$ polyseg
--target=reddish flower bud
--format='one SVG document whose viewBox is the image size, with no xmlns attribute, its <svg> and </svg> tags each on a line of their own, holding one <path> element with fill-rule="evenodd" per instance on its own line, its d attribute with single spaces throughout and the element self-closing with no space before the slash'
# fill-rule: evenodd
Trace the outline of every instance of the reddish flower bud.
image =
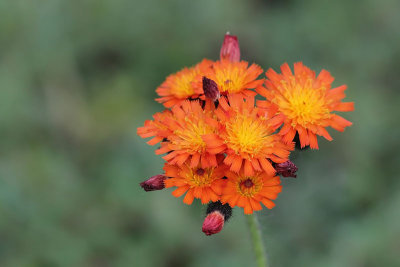
<svg viewBox="0 0 400 267">
<path fill-rule="evenodd" d="M 217 101 L 220 97 L 220 92 L 216 83 L 212 80 L 204 76 L 203 79 L 203 90 L 206 98 L 210 99 L 213 101 Z"/>
<path fill-rule="evenodd" d="M 298 169 L 296 165 L 292 162 L 289 159 L 288 161 L 281 163 L 275 165 L 275 168 L 276 172 L 284 177 L 291 177 L 295 178 L 297 177 L 296 173 Z"/>
<path fill-rule="evenodd" d="M 237 36 L 231 35 L 230 35 L 228 31 L 225 36 L 220 52 L 220 59 L 223 60 L 223 59 L 228 60 L 234 62 L 239 62 L 240 60 L 240 50 L 238 41 Z"/>
<path fill-rule="evenodd" d="M 165 185 L 164 186 L 164 181 L 166 178 L 166 176 L 162 175 L 156 175 L 149 178 L 149 179 L 139 184 L 145 191 L 152 191 L 164 189 Z"/>
<path fill-rule="evenodd" d="M 202 228 L 202 230 L 207 236 L 212 235 L 218 233 L 222 230 L 225 221 L 224 216 L 220 211 L 215 211 L 213 212 L 208 214 L 205 219 Z"/>
<path fill-rule="evenodd" d="M 215 202 L 212 202 L 208 204 L 206 215 L 207 214 L 203 224 L 202 230 L 206 235 L 210 235 L 218 233 L 222 230 L 223 227 L 225 222 L 227 222 L 232 215 L 232 208 L 228 205 L 230 204 L 223 204 L 219 201 Z"/>
</svg>

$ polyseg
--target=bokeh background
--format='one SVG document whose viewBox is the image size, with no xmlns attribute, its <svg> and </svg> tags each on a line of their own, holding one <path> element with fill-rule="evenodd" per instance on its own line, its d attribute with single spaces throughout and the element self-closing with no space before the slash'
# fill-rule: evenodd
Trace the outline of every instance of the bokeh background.
<svg viewBox="0 0 400 267">
<path fill-rule="evenodd" d="M 156 88 L 167 75 L 198 62 L 203 58 L 217 59 L 224 34 L 228 30 L 239 37 L 243 59 L 276 69 L 284 62 L 302 61 L 315 70 L 328 69 L 336 79 L 334 86 L 348 84 L 347 100 L 355 102 L 356 112 L 343 115 L 355 123 L 343 133 L 330 131 L 335 141 L 330 142 L 320 139 L 320 151 L 294 152 L 292 159 L 299 167 L 298 179 L 283 179 L 284 188 L 274 209 L 258 212 L 272 266 L 400 266 L 400 181 L 399 177 L 400 33 L 400 2 L 396 0 L 335 1 L 323 0 L 194 1 L 70 0 L 1 0 L 0 9 L 0 266 L 255 266 L 243 211 L 235 208 L 233 218 L 218 235 L 207 237 L 200 231 L 206 208 L 197 202 L 189 207 L 169 194 L 172 190 L 145 193 L 138 185 L 143 179 L 161 172 L 163 162 L 145 142 L 136 135 L 136 129 L 155 112 L 162 110 L 162 106 L 154 101 Z"/>
</svg>

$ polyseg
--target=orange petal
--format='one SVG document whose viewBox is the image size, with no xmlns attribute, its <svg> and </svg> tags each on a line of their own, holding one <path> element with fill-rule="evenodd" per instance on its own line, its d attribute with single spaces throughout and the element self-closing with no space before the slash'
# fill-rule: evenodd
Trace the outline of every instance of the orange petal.
<svg viewBox="0 0 400 267">
<path fill-rule="evenodd" d="M 251 163 L 249 160 L 244 160 L 244 175 L 249 177 L 254 175 L 254 171 Z"/>
<path fill-rule="evenodd" d="M 207 147 L 218 147 L 224 144 L 223 142 L 218 135 L 214 134 L 207 134 L 200 136 L 207 145 Z"/>
<path fill-rule="evenodd" d="M 162 141 L 163 139 L 163 137 L 159 136 L 157 136 L 153 138 L 147 142 L 147 144 L 152 145 L 154 145 Z"/>
<path fill-rule="evenodd" d="M 173 191 L 172 194 L 173 196 L 178 197 L 182 196 L 189 188 L 189 186 L 182 186 L 184 187 L 180 187 Z"/>
<path fill-rule="evenodd" d="M 347 85 L 342 85 L 336 88 L 330 89 L 327 94 L 327 98 L 329 98 L 334 101 L 338 101 L 344 98 L 345 96 L 344 92 L 347 88 Z"/>
<path fill-rule="evenodd" d="M 281 71 L 284 76 L 288 79 L 290 79 L 291 75 L 292 77 L 293 75 L 289 66 L 287 63 L 285 63 L 281 65 Z"/>
<path fill-rule="evenodd" d="M 256 171 L 262 171 L 262 170 L 259 163 L 258 159 L 253 159 L 252 158 L 251 163 L 253 167 Z"/>
<path fill-rule="evenodd" d="M 334 140 L 332 138 L 325 128 L 321 126 L 319 126 L 317 130 L 317 134 L 324 137 L 325 138 L 329 141 L 330 141 Z"/>
<path fill-rule="evenodd" d="M 272 166 L 270 162 L 266 159 L 264 158 L 260 158 L 259 160 L 261 164 L 262 167 L 268 175 L 274 175 L 276 171 L 275 170 Z"/>
<path fill-rule="evenodd" d="M 187 160 L 190 155 L 188 153 L 184 153 L 180 155 L 175 158 L 176 162 L 176 164 L 180 166 L 181 165 Z"/>
<path fill-rule="evenodd" d="M 260 201 L 269 209 L 272 209 L 275 205 L 275 203 L 270 200 L 266 198 L 264 198 Z"/>
<path fill-rule="evenodd" d="M 252 214 L 253 212 L 253 210 L 250 204 L 251 203 L 249 203 L 245 205 L 244 208 L 244 213 L 247 214 Z"/>
<path fill-rule="evenodd" d="M 200 159 L 200 155 L 199 153 L 195 153 L 197 154 L 192 155 L 190 167 L 193 168 L 197 167 L 199 163 Z"/>
<path fill-rule="evenodd" d="M 344 112 L 354 111 L 354 102 L 342 102 L 338 104 L 334 107 L 334 109 L 332 110 Z"/>
<path fill-rule="evenodd" d="M 280 183 L 280 177 L 278 176 L 273 177 L 268 179 L 264 179 L 263 181 L 263 185 L 265 186 L 269 186 L 267 187 L 277 185 L 281 184 Z"/>
<path fill-rule="evenodd" d="M 155 154 L 158 155 L 164 154 L 170 151 L 170 150 L 167 144 L 162 143 L 160 148 L 155 151 Z"/>
<path fill-rule="evenodd" d="M 307 130 L 301 127 L 300 127 L 296 130 L 298 130 L 300 140 L 301 148 L 305 147 L 306 146 L 310 144 L 308 135 Z"/>
<path fill-rule="evenodd" d="M 314 133 L 310 132 L 309 133 L 310 146 L 311 149 L 316 149 L 320 148 L 318 146 L 317 136 Z"/>
<path fill-rule="evenodd" d="M 211 165 L 209 166 L 215 167 L 219 164 L 217 164 L 216 156 L 213 154 L 208 154 L 207 156 L 209 164 Z"/>
<path fill-rule="evenodd" d="M 188 190 L 188 191 L 185 196 L 183 200 L 184 203 L 189 205 L 192 204 L 192 203 L 194 199 L 193 190 Z"/>
<path fill-rule="evenodd" d="M 283 140 L 285 143 L 289 143 L 292 142 L 295 136 L 296 132 L 296 130 L 292 128 L 290 128 L 290 130 L 283 136 Z"/>
<path fill-rule="evenodd" d="M 240 171 L 242 163 L 242 159 L 239 155 L 238 157 L 235 157 L 230 168 L 231 171 L 238 173 Z"/>
<path fill-rule="evenodd" d="M 343 130 L 344 132 L 344 128 L 352 125 L 352 123 L 351 122 L 347 120 L 342 117 L 335 114 L 332 117 L 331 124 L 330 126 L 335 129 L 342 132 Z"/>
</svg>

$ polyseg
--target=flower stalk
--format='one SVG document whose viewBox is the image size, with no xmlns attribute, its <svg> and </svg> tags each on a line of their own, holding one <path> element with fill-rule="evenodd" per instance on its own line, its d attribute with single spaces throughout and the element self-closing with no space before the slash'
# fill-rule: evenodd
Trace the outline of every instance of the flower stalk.
<svg viewBox="0 0 400 267">
<path fill-rule="evenodd" d="M 260 226 L 255 213 L 248 215 L 246 215 L 247 223 L 249 228 L 251 239 L 252 244 L 256 259 L 257 265 L 259 267 L 265 267 L 269 266 L 268 263 L 264 245 L 262 239 L 262 235 L 261 231 Z"/>
</svg>

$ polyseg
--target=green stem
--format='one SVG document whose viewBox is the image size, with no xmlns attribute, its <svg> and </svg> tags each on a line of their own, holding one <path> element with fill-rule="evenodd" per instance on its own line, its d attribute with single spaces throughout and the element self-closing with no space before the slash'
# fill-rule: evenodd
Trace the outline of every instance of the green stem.
<svg viewBox="0 0 400 267">
<path fill-rule="evenodd" d="M 257 218 L 255 214 L 250 214 L 252 215 L 246 215 L 251 237 L 251 239 L 256 258 L 257 264 L 258 267 L 267 267 L 268 265 L 267 259 L 262 238 L 261 230 Z"/>
</svg>

